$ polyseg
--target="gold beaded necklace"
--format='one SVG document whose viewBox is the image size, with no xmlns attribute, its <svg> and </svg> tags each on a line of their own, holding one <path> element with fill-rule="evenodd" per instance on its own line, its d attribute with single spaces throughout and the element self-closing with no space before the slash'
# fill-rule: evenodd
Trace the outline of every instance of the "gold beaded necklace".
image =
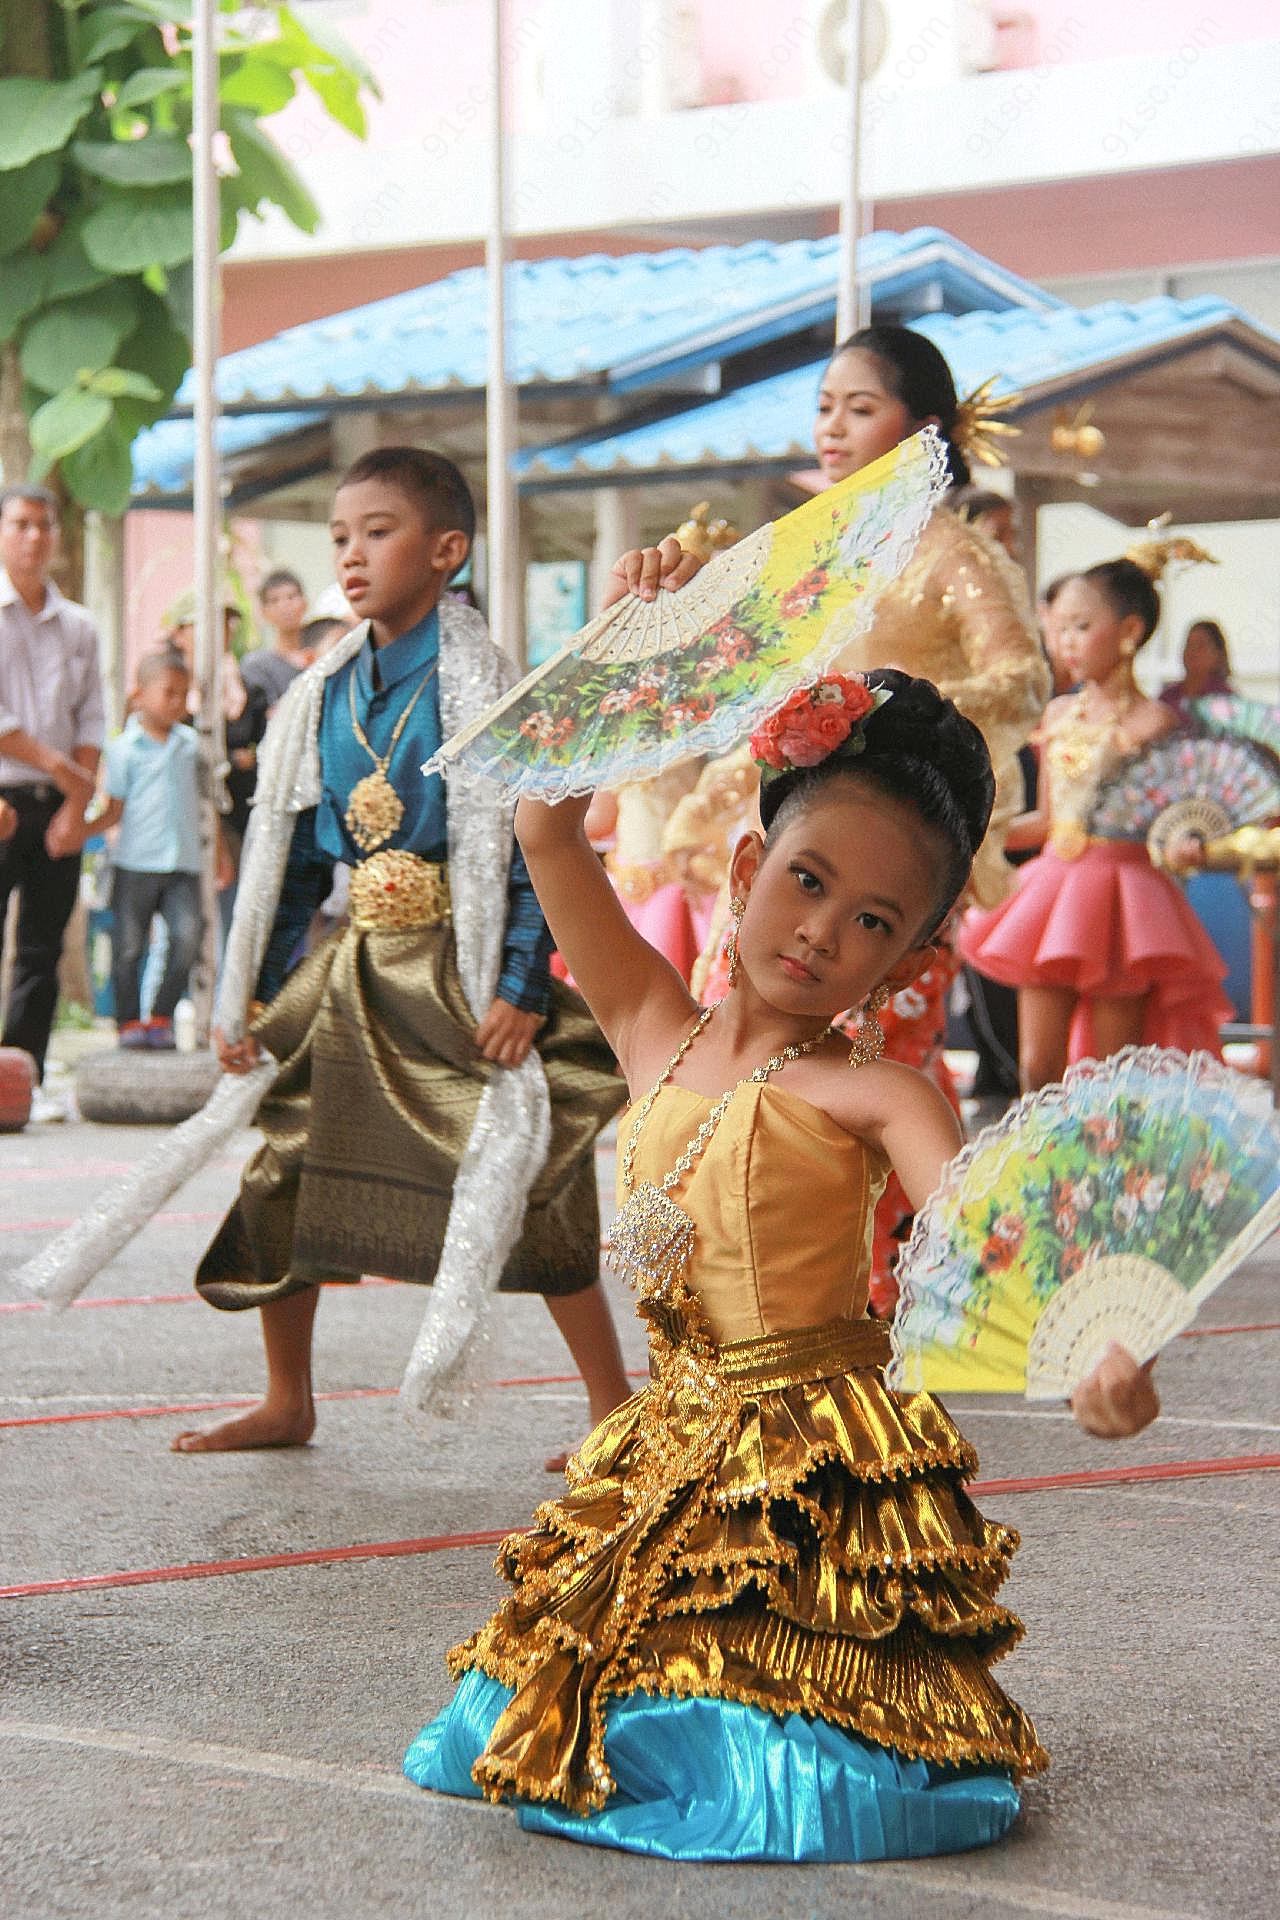
<svg viewBox="0 0 1280 1920">
<path fill-rule="evenodd" d="M 691 1261 L 695 1232 L 694 1221 L 670 1196 L 707 1145 L 738 1091 L 751 1084 L 761 1084 L 785 1065 L 817 1049 L 831 1034 L 830 1026 L 808 1041 L 789 1044 L 730 1088 L 716 1102 L 660 1185 L 647 1181 L 635 1186 L 634 1165 L 639 1139 L 657 1097 L 713 1015 L 714 1007 L 701 1011 L 699 1018 L 638 1108 L 622 1159 L 622 1180 L 627 1198 L 614 1221 L 610 1237 L 612 1262 L 634 1286 L 650 1297 L 666 1298 Z"/>
<path fill-rule="evenodd" d="M 392 757 L 417 702 L 438 671 L 438 654 L 397 720 L 386 754 L 380 756 L 373 748 L 357 716 L 355 696 L 355 668 L 348 677 L 348 688 L 350 715 L 354 737 L 374 761 L 374 771 L 360 780 L 351 791 L 343 819 L 353 840 L 363 852 L 371 853 L 389 840 L 401 824 L 406 809 L 387 776 Z"/>
</svg>

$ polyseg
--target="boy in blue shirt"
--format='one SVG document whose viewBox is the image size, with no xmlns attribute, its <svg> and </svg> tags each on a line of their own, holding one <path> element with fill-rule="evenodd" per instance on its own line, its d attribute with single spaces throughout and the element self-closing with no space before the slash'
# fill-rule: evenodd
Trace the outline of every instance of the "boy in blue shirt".
<svg viewBox="0 0 1280 1920">
<path fill-rule="evenodd" d="M 495 1289 L 542 1293 L 586 1380 L 594 1421 L 627 1396 L 628 1385 L 598 1274 L 599 1231 L 594 1162 L 595 1136 L 625 1098 L 609 1052 L 582 1001 L 549 978 L 550 938 L 512 834 L 511 808 L 490 790 L 425 779 L 419 769 L 445 738 L 481 714 L 515 677 L 476 613 L 444 594 L 471 547 L 475 507 L 453 463 L 412 447 L 383 447 L 360 458 L 339 483 L 330 522 L 340 582 L 360 624 L 289 686 L 268 728 L 219 992 L 217 1045 L 226 1070 L 245 1073 L 266 1047 L 280 1068 L 256 1115 L 265 1143 L 243 1172 L 239 1196 L 198 1266 L 197 1288 L 218 1309 L 260 1308 L 268 1378 L 262 1403 L 210 1429 L 176 1436 L 180 1452 L 306 1444 L 314 1427 L 312 1328 L 321 1283 L 371 1273 L 435 1287 L 406 1383 L 408 1404 L 423 1406 L 464 1349 L 483 1299 Z M 289 974 L 300 936 L 331 886 L 335 860 L 351 866 L 350 921 Z"/>
<path fill-rule="evenodd" d="M 122 733 L 108 745 L 105 755 L 107 806 L 96 824 L 102 829 L 119 826 L 113 861 L 112 986 L 119 1044 L 123 1048 L 173 1048 L 172 1018 L 198 956 L 202 930 L 199 828 L 200 761 L 197 734 L 184 723 L 190 679 L 183 655 L 172 650 L 147 655 L 139 662 L 134 710 Z M 166 963 L 149 1020 L 141 1019 L 140 984 L 153 918 L 159 914 L 169 933 Z"/>
</svg>

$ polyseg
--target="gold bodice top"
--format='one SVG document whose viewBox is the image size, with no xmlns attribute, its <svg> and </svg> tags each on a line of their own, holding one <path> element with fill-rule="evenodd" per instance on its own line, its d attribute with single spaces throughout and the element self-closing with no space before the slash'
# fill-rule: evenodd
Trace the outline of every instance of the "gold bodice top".
<svg viewBox="0 0 1280 1920">
<path fill-rule="evenodd" d="M 720 1345 L 866 1314 L 873 1212 L 887 1178 L 888 1162 L 880 1151 L 845 1131 L 820 1109 L 781 1086 L 770 1083 L 741 1085 L 705 1150 L 671 1196 L 695 1223 L 690 1291 L 697 1295 L 713 1336 Z M 635 1161 L 635 1181 L 659 1184 L 687 1146 L 714 1100 L 670 1083 L 661 1089 L 640 1136 Z M 635 1113 L 627 1112 L 619 1123 L 623 1139 L 628 1137 Z"/>
<path fill-rule="evenodd" d="M 1087 822 L 1099 790 L 1125 760 L 1132 757 L 1136 748 L 1119 716 L 1090 721 L 1085 717 L 1083 695 L 1078 695 L 1059 710 L 1052 724 L 1044 726 L 1039 735 L 1048 776 L 1048 800 L 1054 827 Z"/>
</svg>

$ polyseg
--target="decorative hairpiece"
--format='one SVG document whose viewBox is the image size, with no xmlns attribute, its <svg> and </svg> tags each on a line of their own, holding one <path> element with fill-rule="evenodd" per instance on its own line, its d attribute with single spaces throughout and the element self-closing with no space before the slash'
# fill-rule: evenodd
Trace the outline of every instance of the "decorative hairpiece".
<svg viewBox="0 0 1280 1920">
<path fill-rule="evenodd" d="M 742 537 L 739 529 L 724 518 L 710 519 L 710 502 L 702 501 L 693 508 L 691 514 L 676 530 L 674 536 L 685 553 L 694 554 L 705 563 L 715 554 L 732 546 Z"/>
<path fill-rule="evenodd" d="M 892 697 L 890 689 L 870 687 L 864 676 L 833 673 L 793 690 L 784 702 L 750 735 L 750 748 L 766 782 L 780 774 L 815 767 L 834 753 L 857 755 L 865 749 L 865 720 Z"/>
<path fill-rule="evenodd" d="M 989 467 L 1000 467 L 1006 463 L 997 442 L 1021 434 L 1021 428 L 1005 420 L 1002 415 L 1016 399 L 1016 395 L 1005 396 L 997 405 L 991 398 L 999 376 L 992 375 L 958 403 L 950 440 L 967 459 Z"/>
<path fill-rule="evenodd" d="M 1179 535 L 1168 539 L 1153 538 L 1138 542 L 1125 550 L 1123 557 L 1133 563 L 1154 582 L 1158 582 L 1170 565 L 1219 564 L 1217 558 L 1189 536 Z M 1172 522 L 1172 512 L 1167 512 L 1147 522 L 1147 534 L 1158 535 Z"/>
</svg>

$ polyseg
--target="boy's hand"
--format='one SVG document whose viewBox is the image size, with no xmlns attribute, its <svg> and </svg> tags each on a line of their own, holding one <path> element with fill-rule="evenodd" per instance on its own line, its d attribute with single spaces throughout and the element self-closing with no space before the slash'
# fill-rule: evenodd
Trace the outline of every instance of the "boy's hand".
<svg viewBox="0 0 1280 1920">
<path fill-rule="evenodd" d="M 259 1062 L 261 1057 L 259 1046 L 255 1038 L 248 1034 L 238 1041 L 228 1041 L 221 1029 L 214 1027 L 211 1038 L 220 1064 L 224 1071 L 239 1075 L 250 1072 Z"/>
<path fill-rule="evenodd" d="M 500 998 L 495 998 L 475 1033 L 475 1042 L 484 1058 L 492 1063 L 510 1068 L 519 1067 L 527 1057 L 536 1035 L 544 1023 L 544 1016 L 519 1010 Z"/>
<path fill-rule="evenodd" d="M 668 536 L 656 547 L 630 550 L 622 555 L 610 572 L 601 610 L 606 610 L 631 592 L 643 600 L 653 600 L 659 587 L 674 590 L 684 585 L 696 575 L 704 563 L 697 555 L 685 552 L 673 536 Z"/>
<path fill-rule="evenodd" d="M 1096 1367 L 1071 1396 L 1070 1404 L 1078 1424 L 1093 1436 L 1107 1438 L 1128 1437 L 1141 1431 L 1155 1419 L 1160 1409 L 1160 1401 L 1151 1377 L 1155 1359 L 1140 1367 L 1125 1348 L 1113 1342 Z"/>
<path fill-rule="evenodd" d="M 16 811 L 10 803 L 0 798 L 0 842 L 11 838 L 16 831 L 18 823 L 18 816 Z"/>
</svg>

